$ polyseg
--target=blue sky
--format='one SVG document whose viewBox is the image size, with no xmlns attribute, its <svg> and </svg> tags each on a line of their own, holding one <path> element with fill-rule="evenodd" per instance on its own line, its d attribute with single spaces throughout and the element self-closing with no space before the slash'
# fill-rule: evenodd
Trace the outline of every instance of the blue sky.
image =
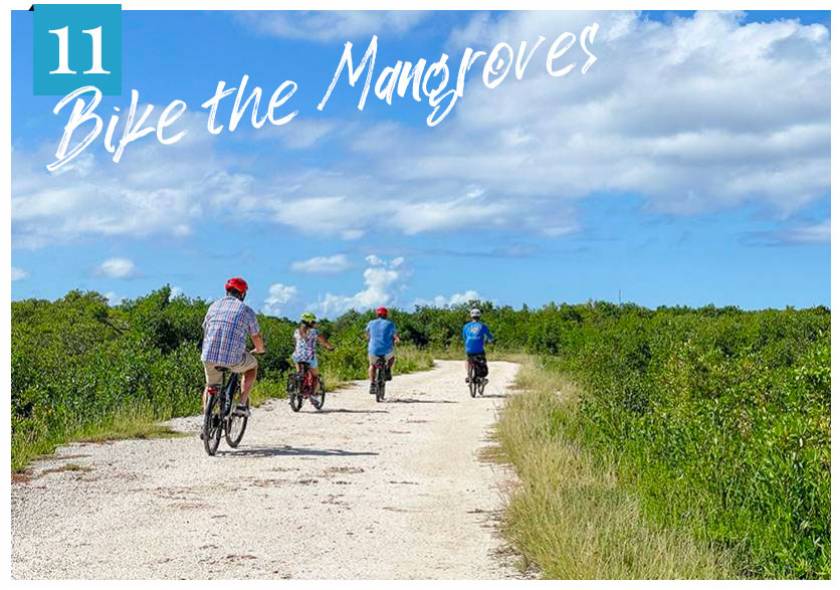
<svg viewBox="0 0 840 590">
<path fill-rule="evenodd" d="M 417 302 L 448 304 L 477 296 L 502 304 L 537 306 L 550 301 L 622 300 L 647 305 L 737 305 L 747 308 L 823 305 L 830 303 L 829 232 L 829 13 L 475 13 L 321 13 L 127 12 L 123 14 L 123 96 L 106 98 L 98 112 L 127 105 L 129 89 L 138 89 L 141 102 L 162 106 L 179 97 L 189 104 L 184 141 L 164 147 L 147 138 L 129 145 L 120 164 L 111 163 L 99 140 L 60 175 L 46 172 L 67 117 L 50 113 L 58 97 L 34 97 L 31 88 L 31 12 L 13 13 L 13 186 L 12 190 L 13 298 L 56 298 L 73 288 L 98 290 L 114 299 L 138 296 L 167 283 L 190 296 L 216 297 L 227 277 L 242 274 L 252 286 L 248 301 L 267 312 L 293 316 L 308 308 L 327 315 L 382 304 L 410 307 Z M 373 34 L 380 35 L 376 71 L 399 60 L 437 59 L 445 50 L 457 64 L 465 47 L 487 50 L 502 40 L 512 44 L 579 30 L 592 21 L 600 25 L 592 50 L 599 58 L 588 72 L 554 79 L 539 65 L 491 90 L 482 85 L 480 69 L 470 72 L 464 97 L 440 126 L 426 126 L 429 104 L 398 97 L 390 107 L 371 95 L 363 112 L 356 110 L 359 91 L 342 80 L 322 113 L 315 108 L 331 79 L 345 41 L 353 41 L 357 60 Z M 268 94 L 286 78 L 300 85 L 290 104 L 300 113 L 289 125 L 211 136 L 202 130 L 207 115 L 200 107 L 221 79 L 234 86 L 245 73 Z"/>
</svg>

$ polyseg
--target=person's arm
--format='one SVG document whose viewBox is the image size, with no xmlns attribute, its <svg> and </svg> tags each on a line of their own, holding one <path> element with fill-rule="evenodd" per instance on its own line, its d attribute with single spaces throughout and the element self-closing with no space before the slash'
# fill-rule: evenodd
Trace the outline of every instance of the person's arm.
<svg viewBox="0 0 840 590">
<path fill-rule="evenodd" d="M 318 338 L 319 342 L 329 350 L 334 350 L 334 346 L 330 344 L 326 338 L 322 335 L 318 333 Z"/>
<path fill-rule="evenodd" d="M 249 307 L 250 315 L 248 328 L 254 347 L 253 352 L 259 354 L 265 353 L 265 345 L 255 313 Z"/>
<path fill-rule="evenodd" d="M 264 341 L 261 333 L 251 334 L 251 339 L 254 345 L 254 350 L 251 352 L 258 354 L 266 353 Z"/>
<path fill-rule="evenodd" d="M 395 331 L 393 338 L 393 340 L 394 344 L 398 344 L 400 343 L 400 339 L 398 334 Z"/>
<path fill-rule="evenodd" d="M 488 327 L 485 324 L 485 331 L 488 343 L 489 342 L 490 343 L 494 342 L 494 338 Z"/>
</svg>

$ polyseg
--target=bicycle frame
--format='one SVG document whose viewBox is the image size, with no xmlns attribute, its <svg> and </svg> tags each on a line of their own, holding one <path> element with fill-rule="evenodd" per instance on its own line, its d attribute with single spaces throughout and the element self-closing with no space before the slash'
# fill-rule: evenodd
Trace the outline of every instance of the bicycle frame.
<svg viewBox="0 0 840 590">
<path fill-rule="evenodd" d="M 315 391 L 315 378 L 311 370 L 311 367 L 309 363 L 302 362 L 298 362 L 298 377 L 300 390 L 300 394 L 307 400 Z"/>
</svg>

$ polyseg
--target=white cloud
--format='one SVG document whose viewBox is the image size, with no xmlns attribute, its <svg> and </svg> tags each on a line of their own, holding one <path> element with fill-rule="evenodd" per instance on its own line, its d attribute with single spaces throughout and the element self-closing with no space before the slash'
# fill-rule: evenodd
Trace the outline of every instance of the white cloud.
<svg viewBox="0 0 840 590">
<path fill-rule="evenodd" d="M 29 273 L 26 271 L 17 267 L 11 266 L 11 278 L 12 282 L 25 279 L 29 277 Z"/>
<path fill-rule="evenodd" d="M 297 120 L 275 131 L 299 147 L 314 145 L 333 132 L 354 138 L 329 168 L 276 167 L 223 151 L 225 143 L 205 133 L 203 112 L 184 115 L 189 134 L 175 146 L 160 146 L 153 140 L 130 146 L 121 164 L 113 165 L 103 153 L 84 155 L 56 176 L 44 171 L 54 145 L 39 152 L 13 150 L 12 218 L 14 246 L 37 246 L 89 236 L 188 236 L 212 217 L 269 220 L 307 234 L 356 240 L 372 231 L 395 231 L 409 235 L 471 228 L 509 230 L 558 238 L 582 230 L 577 214 L 581 201 L 594 194 L 641 195 L 649 210 L 686 215 L 754 204 L 780 218 L 788 218 L 814 201 L 828 198 L 830 150 L 829 109 L 830 35 L 826 27 L 789 20 L 746 24 L 737 13 L 702 13 L 661 23 L 633 13 L 511 12 L 479 15 L 449 37 L 452 62 L 466 45 L 483 50 L 504 39 L 514 44 L 565 30 L 577 31 L 593 20 L 602 25 L 592 47 L 599 59 L 584 77 L 577 70 L 562 79 L 546 76 L 543 62 L 550 39 L 539 48 L 523 81 L 510 78 L 494 90 L 485 89 L 477 69 L 470 74 L 464 98 L 447 120 L 435 129 L 393 123 L 363 126 L 354 136 L 345 121 Z M 348 37 L 346 30 L 360 31 L 374 23 L 399 31 L 406 13 L 315 13 L 292 18 L 286 13 L 258 13 L 246 17 L 280 35 Z"/>
<path fill-rule="evenodd" d="M 133 277 L 136 273 L 136 268 L 134 262 L 126 258 L 111 258 L 106 260 L 97 267 L 97 274 L 110 278 L 123 279 Z"/>
<path fill-rule="evenodd" d="M 338 273 L 346 270 L 350 268 L 351 264 L 346 255 L 341 254 L 330 256 L 324 256 L 314 257 L 306 260 L 293 262 L 291 266 L 292 270 L 298 272 L 328 274 Z"/>
<path fill-rule="evenodd" d="M 468 290 L 462 293 L 455 293 L 447 297 L 443 295 L 436 295 L 432 300 L 420 299 L 415 300 L 415 305 L 442 308 L 450 307 L 465 304 L 474 301 L 480 301 L 483 299 L 477 291 L 473 290 Z"/>
<path fill-rule="evenodd" d="M 282 140 L 285 145 L 292 149 L 307 149 L 312 147 L 318 143 L 335 129 L 335 122 L 304 119 L 302 120 L 295 120 L 294 124 L 286 125 L 276 128 L 282 135 Z"/>
<path fill-rule="evenodd" d="M 356 229 L 346 229 L 340 231 L 340 237 L 344 240 L 350 241 L 359 239 L 364 236 L 365 233 L 364 230 Z"/>
<path fill-rule="evenodd" d="M 181 296 L 185 294 L 182 288 L 178 286 L 172 286 L 170 290 L 170 298 L 173 299 Z"/>
<path fill-rule="evenodd" d="M 125 300 L 125 296 L 117 295 L 114 291 L 109 291 L 104 294 L 108 302 L 108 306 L 117 306 L 121 304 Z"/>
<path fill-rule="evenodd" d="M 824 222 L 811 225 L 801 226 L 793 228 L 787 232 L 785 237 L 786 241 L 793 243 L 830 243 L 830 220 Z"/>
<path fill-rule="evenodd" d="M 358 201 L 354 201 L 346 195 L 323 197 L 310 197 L 292 200 L 281 199 L 268 203 L 268 207 L 275 208 L 274 219 L 280 222 L 293 227 L 305 233 L 326 233 L 331 234 L 354 229 L 359 225 L 367 222 L 368 214 Z"/>
<path fill-rule="evenodd" d="M 532 67 L 521 82 L 511 78 L 495 90 L 486 90 L 475 75 L 468 81 L 464 100 L 445 124 L 430 130 L 389 125 L 370 129 L 355 141 L 357 151 L 380 165 L 385 184 L 400 177 L 407 186 L 435 186 L 438 198 L 404 201 L 396 219 L 406 233 L 455 228 L 458 215 L 485 215 L 490 220 L 520 223 L 528 217 L 540 219 L 551 236 L 577 226 L 568 208 L 593 193 L 634 193 L 646 197 L 652 209 L 675 214 L 691 214 L 756 202 L 784 217 L 817 199 L 825 199 L 829 189 L 829 32 L 823 25 L 803 25 L 794 20 L 743 24 L 739 14 L 702 12 L 664 24 L 627 13 L 513 12 L 496 17 L 481 15 L 453 36 L 452 51 L 467 45 L 483 49 L 499 41 L 533 40 L 552 31 L 579 30 L 585 23 L 597 21 L 601 26 L 593 48 L 599 59 L 585 76 L 577 70 L 563 79 L 549 77 L 539 60 L 550 40 L 537 53 Z M 482 186 L 482 201 L 470 205 L 456 195 L 453 186 Z"/>
<path fill-rule="evenodd" d="M 830 220 L 817 223 L 804 225 L 794 225 L 781 229 L 769 231 L 761 231 L 748 233 L 743 236 L 743 242 L 749 245 L 768 246 L 782 246 L 826 244 L 830 243 L 831 235 Z"/>
<path fill-rule="evenodd" d="M 351 40 L 372 35 L 398 35 L 406 33 L 422 21 L 428 15 L 422 12 L 402 11 L 385 12 L 381 11 L 323 11 L 269 12 L 261 11 L 240 14 L 238 18 L 241 22 L 263 34 L 284 38 L 320 42 L 343 41 Z"/>
<path fill-rule="evenodd" d="M 225 168 L 213 152 L 212 137 L 204 128 L 204 118 L 198 113 L 186 113 L 179 121 L 179 130 L 186 129 L 188 134 L 176 145 L 162 146 L 152 138 L 146 138 L 128 148 L 120 164 L 111 162 L 108 154 L 92 147 L 56 173 L 49 173 L 44 166 L 53 159 L 54 145 L 45 145 L 35 151 L 13 150 L 12 201 L 13 240 L 16 246 L 35 247 L 72 240 L 85 235 L 142 237 L 154 234 L 165 234 L 181 237 L 191 234 L 192 227 L 214 203 L 229 202 L 233 196 L 249 188 L 240 176 L 218 171 Z"/>
<path fill-rule="evenodd" d="M 360 311 L 380 306 L 392 306 L 397 302 L 399 294 L 405 287 L 405 283 L 411 272 L 406 268 L 403 258 L 396 258 L 389 261 L 374 255 L 366 257 L 369 266 L 363 271 L 364 288 L 353 295 L 337 295 L 329 293 L 322 298 L 319 303 L 310 307 L 317 310 L 324 316 L 336 316 L 352 309 Z"/>
<path fill-rule="evenodd" d="M 269 296 L 264 300 L 263 312 L 267 314 L 279 316 L 283 311 L 285 305 L 294 300 L 297 295 L 297 288 L 294 286 L 285 285 L 281 283 L 274 283 L 269 288 Z"/>
</svg>

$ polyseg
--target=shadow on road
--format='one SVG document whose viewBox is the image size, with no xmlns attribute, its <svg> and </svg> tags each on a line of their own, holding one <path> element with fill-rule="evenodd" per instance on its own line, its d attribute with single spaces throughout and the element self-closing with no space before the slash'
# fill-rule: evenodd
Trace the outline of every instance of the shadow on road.
<svg viewBox="0 0 840 590">
<path fill-rule="evenodd" d="M 341 457 L 350 456 L 374 456 L 380 454 L 375 452 L 362 452 L 350 451 L 339 449 L 329 449 L 301 448 L 284 445 L 280 447 L 261 447 L 243 448 L 233 451 L 219 452 L 218 455 L 244 456 L 251 457 L 299 456 L 337 456 Z"/>
<path fill-rule="evenodd" d="M 325 409 L 315 413 L 323 414 L 340 413 L 361 414 L 384 413 L 388 412 L 385 410 L 356 410 L 344 409 L 338 408 L 340 409 Z"/>
<path fill-rule="evenodd" d="M 460 403 L 452 400 L 424 400 L 413 398 L 396 398 L 392 399 L 386 400 L 386 403 L 443 403 L 447 404 Z"/>
</svg>

